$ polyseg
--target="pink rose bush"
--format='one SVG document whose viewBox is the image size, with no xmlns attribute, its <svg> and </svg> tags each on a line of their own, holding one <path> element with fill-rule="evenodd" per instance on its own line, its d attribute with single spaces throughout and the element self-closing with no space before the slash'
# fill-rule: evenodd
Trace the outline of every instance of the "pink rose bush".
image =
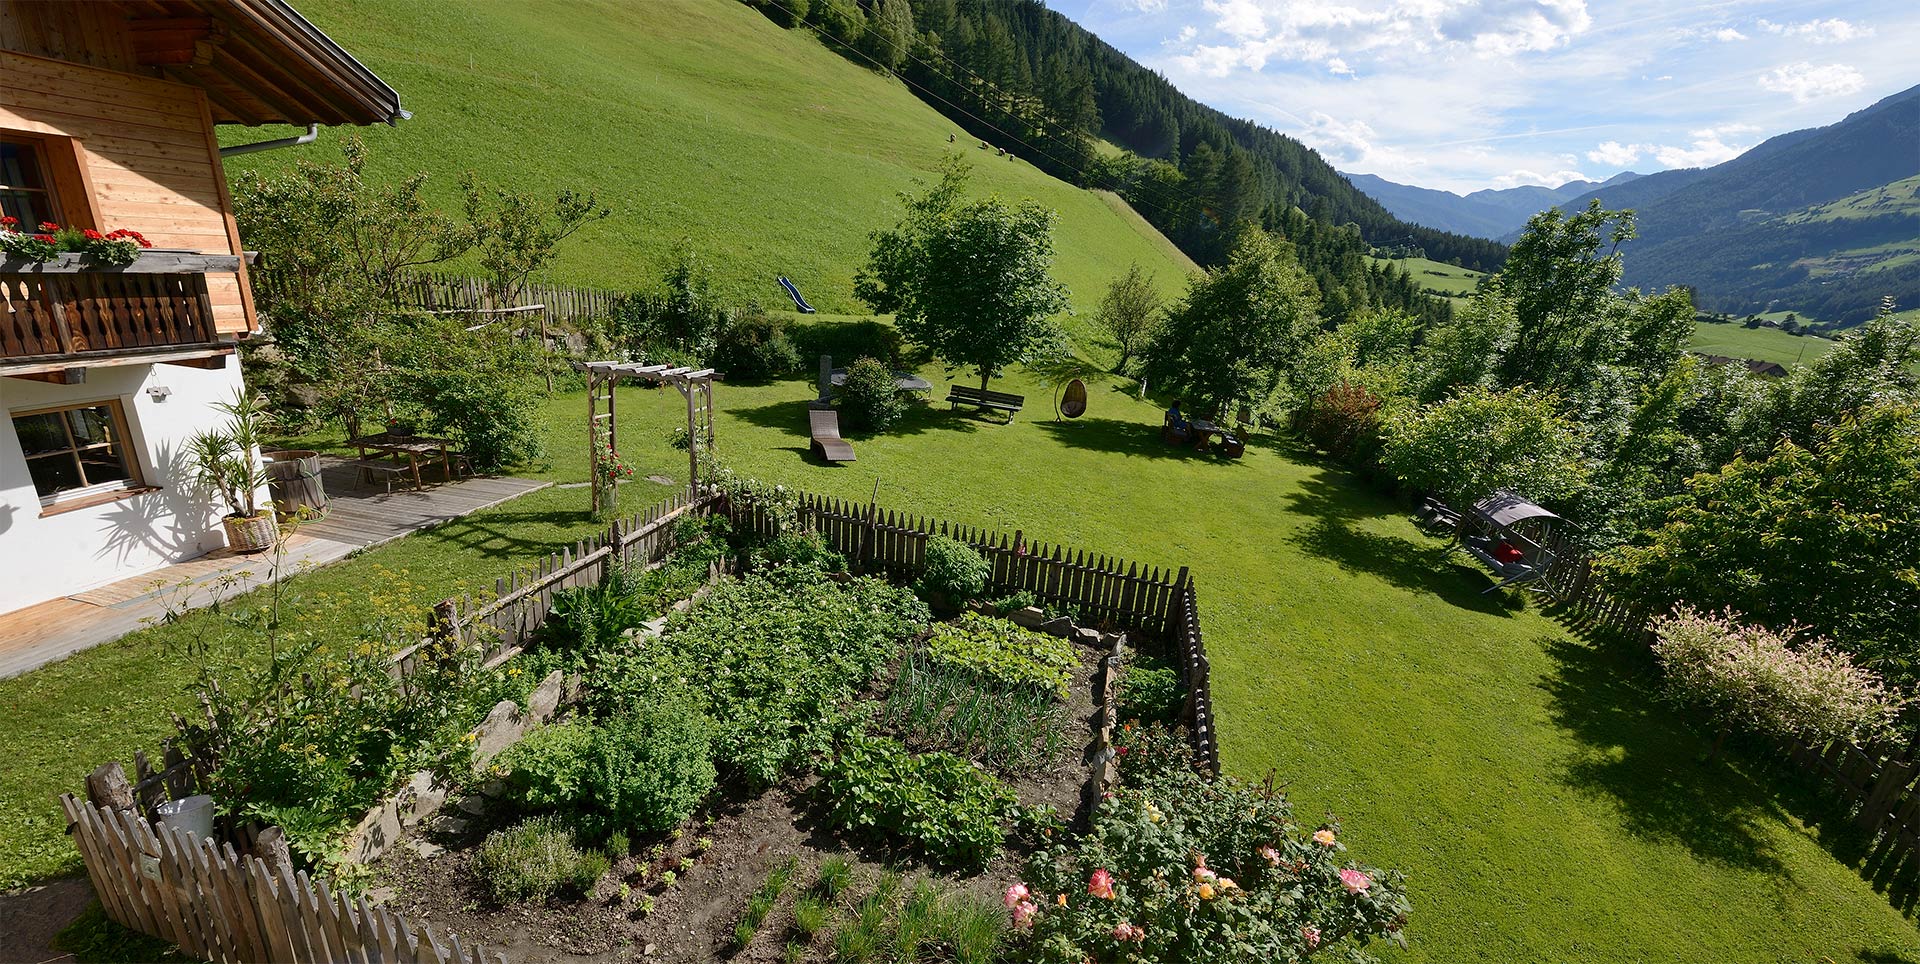
<svg viewBox="0 0 1920 964">
<path fill-rule="evenodd" d="M 1007 958 L 1041 964 L 1185 964 L 1189 962 L 1296 962 L 1323 955 L 1344 960 L 1369 960 L 1364 948 L 1375 939 L 1400 943 L 1410 909 L 1401 874 L 1353 863 L 1332 826 L 1298 826 L 1287 799 L 1270 785 L 1252 785 L 1228 778 L 1207 782 L 1186 766 L 1142 767 L 1138 761 L 1180 759 L 1179 751 L 1160 745 L 1136 748 L 1122 768 L 1122 786 L 1097 806 L 1087 834 L 1035 854 L 1021 883 L 1008 890 L 1007 904 L 1014 931 Z M 1157 728 L 1127 733 L 1122 739 L 1156 741 L 1168 739 Z M 1030 899 L 1034 893 L 1064 896 L 1040 907 Z"/>
</svg>

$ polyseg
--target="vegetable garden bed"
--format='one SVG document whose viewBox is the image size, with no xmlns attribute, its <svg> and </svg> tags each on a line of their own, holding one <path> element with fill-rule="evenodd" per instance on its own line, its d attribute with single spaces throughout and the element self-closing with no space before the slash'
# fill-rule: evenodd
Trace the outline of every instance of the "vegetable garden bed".
<svg viewBox="0 0 1920 964">
<path fill-rule="evenodd" d="M 945 896 L 945 919 L 971 920 L 989 949 L 998 944 L 1007 917 L 998 897 L 1019 880 L 1027 857 L 1060 834 L 1080 809 L 1097 741 L 1099 667 L 1113 640 L 1098 646 L 1047 635 L 975 613 L 933 624 L 912 595 L 873 579 L 848 580 L 800 566 L 721 585 L 696 609 L 669 622 L 662 636 L 622 640 L 658 656 L 636 660 L 545 644 L 532 657 L 555 662 L 580 657 L 584 696 L 551 732 L 605 725 L 613 702 L 663 700 L 694 710 L 702 701 L 683 692 L 632 691 L 632 678 L 725 638 L 727 649 L 792 645 L 805 657 L 829 659 L 872 647 L 871 672 L 825 673 L 843 686 L 842 702 L 767 700 L 763 679 L 715 683 L 748 712 L 709 711 L 728 748 L 714 747 L 718 786 L 684 821 L 647 833 L 602 829 L 577 814 L 598 801 L 557 802 L 545 789 L 549 737 L 537 736 L 502 758 L 483 809 L 427 824 L 373 865 L 375 887 L 391 888 L 394 909 L 527 960 L 563 960 L 579 955 L 648 956 L 660 960 L 831 960 L 860 924 L 862 900 L 873 918 L 876 890 L 903 910 L 922 884 Z M 536 900 L 501 900 L 481 863 L 488 839 L 540 812 L 562 812 L 592 870 L 604 859 L 605 873 Z M 900 608 L 909 618 L 885 625 L 890 639 L 836 640 L 824 621 L 812 641 L 786 632 L 783 617 L 760 606 L 774 590 L 826 603 Z M 822 894 L 822 868 L 846 867 L 850 880 L 830 902 Z M 819 713 L 819 719 L 772 718 L 768 705 Z M 768 896 L 770 875 L 782 893 Z M 800 680 L 803 690 L 824 677 Z"/>
</svg>

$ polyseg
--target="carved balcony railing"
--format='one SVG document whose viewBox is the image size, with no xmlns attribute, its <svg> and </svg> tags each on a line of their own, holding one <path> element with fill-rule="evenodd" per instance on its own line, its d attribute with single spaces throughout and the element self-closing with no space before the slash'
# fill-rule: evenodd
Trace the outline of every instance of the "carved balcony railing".
<svg viewBox="0 0 1920 964">
<path fill-rule="evenodd" d="M 0 364 L 71 361 L 83 365 L 87 360 L 217 344 L 219 339 L 208 294 L 207 274 L 237 272 L 238 257 L 150 249 L 132 264 L 122 267 L 95 266 L 70 253 L 43 264 L 19 260 L 0 260 Z"/>
</svg>

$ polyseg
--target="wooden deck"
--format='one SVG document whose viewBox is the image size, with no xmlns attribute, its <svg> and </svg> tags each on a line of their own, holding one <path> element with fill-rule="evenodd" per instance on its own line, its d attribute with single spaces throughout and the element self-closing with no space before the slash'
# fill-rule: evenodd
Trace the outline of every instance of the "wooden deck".
<svg viewBox="0 0 1920 964">
<path fill-rule="evenodd" d="M 162 616 L 170 605 L 197 608 L 264 584 L 272 574 L 273 554 L 239 555 L 223 549 L 198 558 L 0 616 L 0 678 L 16 675 L 143 627 L 145 621 Z M 522 479 L 478 477 L 434 485 L 420 491 L 365 483 L 351 467 L 336 459 L 323 463 L 322 476 L 330 503 L 325 517 L 304 523 L 287 541 L 280 562 L 287 573 L 336 561 L 356 550 L 378 545 L 500 503 L 550 484 Z"/>
</svg>

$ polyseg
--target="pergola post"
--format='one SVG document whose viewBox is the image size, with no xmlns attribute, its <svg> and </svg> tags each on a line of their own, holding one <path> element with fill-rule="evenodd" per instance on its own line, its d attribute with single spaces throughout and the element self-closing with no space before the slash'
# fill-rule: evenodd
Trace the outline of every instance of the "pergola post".
<svg viewBox="0 0 1920 964">
<path fill-rule="evenodd" d="M 572 362 L 574 370 L 587 374 L 589 391 L 590 467 L 593 511 L 598 512 L 602 509 L 598 481 L 602 461 L 609 452 L 616 452 L 617 424 L 615 405 L 616 390 L 621 377 L 640 378 L 651 382 L 671 384 L 682 394 L 687 406 L 687 434 L 689 454 L 689 498 L 697 497 L 699 492 L 699 455 L 703 448 L 710 453 L 716 445 L 712 383 L 719 375 L 712 369 L 697 369 L 664 365 L 646 365 L 608 361 L 584 362 Z M 606 452 L 602 452 L 600 423 L 604 419 Z M 599 404 L 603 387 L 605 392 L 606 411 L 602 414 Z"/>
</svg>

